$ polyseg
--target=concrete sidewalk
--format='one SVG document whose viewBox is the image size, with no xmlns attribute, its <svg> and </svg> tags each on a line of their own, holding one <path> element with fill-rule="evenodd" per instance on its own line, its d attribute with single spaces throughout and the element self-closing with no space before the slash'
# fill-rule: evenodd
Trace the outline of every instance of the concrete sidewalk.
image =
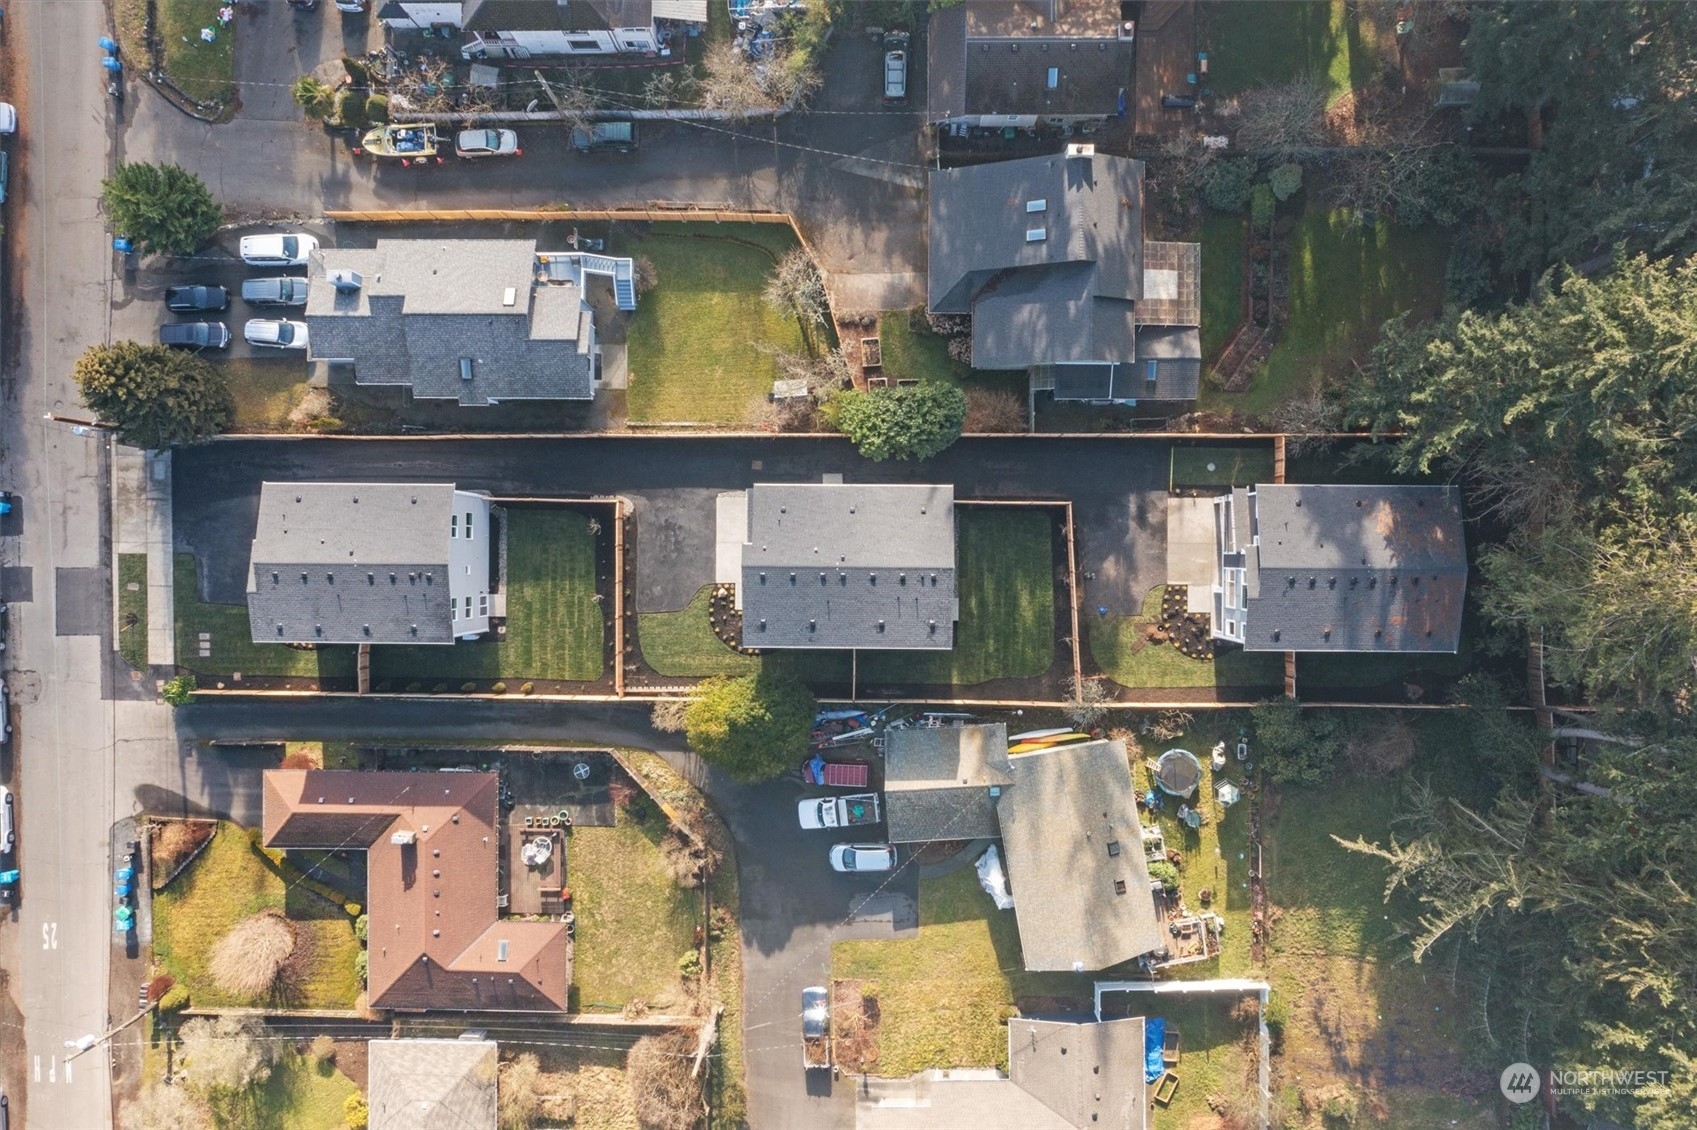
<svg viewBox="0 0 1697 1130">
<path fill-rule="evenodd" d="M 120 582 L 119 557 L 126 554 L 147 555 L 147 660 L 150 667 L 175 666 L 171 453 L 147 453 L 117 444 L 113 461 L 112 498 L 113 559 L 111 573 L 115 591 Z M 113 591 L 113 648 L 117 648 L 119 593 Z"/>
</svg>

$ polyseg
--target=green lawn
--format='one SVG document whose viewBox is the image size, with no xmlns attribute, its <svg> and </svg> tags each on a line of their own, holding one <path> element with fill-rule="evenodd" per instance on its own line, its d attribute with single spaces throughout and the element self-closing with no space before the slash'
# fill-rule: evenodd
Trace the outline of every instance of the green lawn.
<svg viewBox="0 0 1697 1130">
<path fill-rule="evenodd" d="M 993 679 L 1035 677 L 1047 670 L 1053 656 L 1054 602 L 1049 513 L 1038 510 L 962 507 L 957 510 L 957 581 L 960 605 L 954 648 L 947 652 L 861 651 L 859 659 L 860 684 L 893 682 L 967 686 Z M 849 676 L 849 653 L 833 651 L 775 651 L 759 658 L 735 654 L 715 637 L 707 620 L 710 588 L 705 588 L 681 611 L 641 614 L 638 631 L 644 660 L 659 673 L 670 677 L 747 674 L 766 664 L 787 670 L 808 681 L 846 682 Z"/>
<path fill-rule="evenodd" d="M 343 910 L 300 884 L 288 882 L 271 862 L 255 850 L 245 829 L 222 821 L 208 848 L 165 890 L 153 896 L 154 956 L 179 983 L 188 986 L 194 1006 L 258 1005 L 270 1002 L 234 997 L 216 986 L 207 973 L 211 947 L 239 922 L 265 909 L 281 909 L 296 927 L 303 968 L 298 982 L 280 998 L 292 1008 L 351 1008 L 363 989 L 353 964 L 360 947 L 353 931 L 353 922 Z"/>
<path fill-rule="evenodd" d="M 1243 393 L 1225 393 L 1205 385 L 1200 403 L 1205 410 L 1233 410 L 1246 416 L 1259 416 L 1287 400 L 1312 390 L 1321 378 L 1347 379 L 1354 362 L 1365 361 L 1384 321 L 1406 310 L 1417 320 L 1433 316 L 1441 310 L 1449 237 L 1433 229 L 1405 229 L 1381 221 L 1371 231 L 1363 229 L 1348 210 L 1311 209 L 1302 217 L 1290 239 L 1290 318 L 1264 369 Z"/>
<path fill-rule="evenodd" d="M 806 345 L 796 320 L 772 310 L 760 295 L 775 260 L 796 243 L 792 231 L 781 224 L 655 224 L 649 234 L 626 245 L 625 255 L 648 257 L 656 268 L 657 284 L 642 296 L 628 329 L 628 417 L 634 422 L 747 423 L 764 406 L 777 372 L 775 360 L 754 345 L 802 353 Z"/>
<path fill-rule="evenodd" d="M 507 634 L 498 641 L 463 642 L 443 647 L 374 647 L 371 672 L 374 682 L 445 679 L 455 691 L 462 680 L 506 680 L 585 681 L 599 679 L 604 672 L 606 627 L 602 604 L 596 601 L 596 534 L 590 530 L 591 517 L 573 510 L 507 508 Z"/>
<path fill-rule="evenodd" d="M 120 554 L 118 558 L 118 610 L 119 616 L 118 639 L 120 655 L 132 667 L 141 671 L 147 671 L 148 618 L 147 555 L 143 554 Z"/>
<path fill-rule="evenodd" d="M 252 1114 L 256 1120 L 248 1124 L 260 1130 L 338 1130 L 346 1125 L 343 1105 L 347 1096 L 359 1092 L 360 1088 L 331 1064 L 320 1065 L 312 1057 L 298 1054 L 286 1041 L 269 1078 L 256 1094 Z"/>
<path fill-rule="evenodd" d="M 216 21 L 220 8 L 227 6 L 225 0 L 159 0 L 157 7 L 157 28 L 167 74 L 189 96 L 201 102 L 218 101 L 229 103 L 236 95 L 233 77 L 233 53 L 237 22 L 222 26 Z M 213 43 L 202 42 L 202 28 L 214 28 L 216 37 Z M 138 59 L 131 59 L 128 65 L 134 67 L 142 65 Z"/>
<path fill-rule="evenodd" d="M 919 881 L 920 925 L 916 938 L 837 942 L 831 948 L 831 977 L 875 981 L 880 1013 L 877 1074 L 900 1077 L 929 1068 L 1007 1066 L 1007 1030 L 1000 1022 L 1013 1013 L 1017 996 L 1070 997 L 1088 1001 L 1092 987 L 1091 974 L 1023 973 L 1015 911 L 999 911 L 978 886 L 975 870 L 967 867 L 936 879 Z"/>
<path fill-rule="evenodd" d="M 947 339 L 922 328 L 914 328 L 914 321 L 924 326 L 923 311 L 891 311 L 881 317 L 878 330 L 884 375 L 892 379 L 942 380 L 957 385 L 964 384 L 970 371 L 968 366 L 950 358 L 947 353 Z"/>
<path fill-rule="evenodd" d="M 227 375 L 235 405 L 235 417 L 232 432 L 275 432 L 288 430 L 288 415 L 301 401 L 307 390 L 307 370 L 303 362 L 293 358 L 232 358 L 218 362 Z"/>
<path fill-rule="evenodd" d="M 1171 689 L 1228 687 L 1254 691 L 1276 689 L 1283 683 L 1282 656 L 1271 653 L 1248 653 L 1236 648 L 1222 650 L 1212 662 L 1188 658 L 1169 643 L 1145 643 L 1144 628 L 1158 620 L 1165 586 L 1155 586 L 1145 598 L 1140 617 L 1094 617 L 1089 620 L 1088 636 L 1091 653 L 1099 667 L 1120 685 L 1130 688 L 1158 688 Z"/>
<path fill-rule="evenodd" d="M 1169 489 L 1196 488 L 1223 488 L 1272 482 L 1274 470 L 1274 456 L 1271 443 L 1265 442 L 1240 445 L 1200 445 L 1176 444 L 1171 448 Z"/>
<path fill-rule="evenodd" d="M 638 639 L 643 660 L 658 673 L 668 677 L 689 677 L 748 674 L 760 669 L 762 659 L 733 651 L 714 633 L 708 620 L 713 586 L 704 586 L 683 610 L 640 614 L 638 618 Z"/>
<path fill-rule="evenodd" d="M 1286 82 L 1300 74 L 1317 73 L 1325 77 L 1332 99 L 1364 84 L 1375 76 L 1379 63 L 1371 42 L 1375 33 L 1368 17 L 1352 12 L 1345 0 L 1233 0 L 1206 4 L 1202 37 L 1209 56 L 1208 84 L 1221 96 Z"/>
<path fill-rule="evenodd" d="M 566 884 L 572 889 L 576 926 L 573 980 L 579 1008 L 587 1012 L 621 1008 L 632 1000 L 652 1001 L 678 986 L 678 959 L 693 949 L 695 929 L 700 920 L 700 892 L 680 889 L 669 876 L 657 846 L 665 830 L 665 817 L 649 805 L 647 819 L 639 824 L 620 809 L 614 828 L 574 826 L 568 842 Z"/>
<path fill-rule="evenodd" d="M 1224 349 L 1243 318 L 1243 263 L 1246 250 L 1245 220 L 1240 216 L 1210 213 L 1203 222 L 1198 238 L 1202 246 L 1201 281 L 1201 342 L 1204 358 L 1211 361 Z"/>
<path fill-rule="evenodd" d="M 243 675 L 354 679 L 356 649 L 351 646 L 326 647 L 315 650 L 301 650 L 277 644 L 253 644 L 246 605 L 209 604 L 200 601 L 195 555 L 179 553 L 175 559 L 173 583 L 176 624 L 176 655 L 178 667 L 206 677 L 223 678 L 240 671 Z M 210 657 L 201 658 L 199 635 L 204 632 L 211 636 Z"/>
<path fill-rule="evenodd" d="M 1130 997 L 1146 1010 L 1147 1016 L 1165 1019 L 1167 1033 L 1178 1032 L 1181 1042 L 1181 1059 L 1176 1071 L 1181 1081 L 1170 1107 L 1151 1107 L 1150 1130 L 1188 1130 L 1196 1126 L 1212 1127 L 1221 1125 L 1210 1103 L 1222 1099 L 1242 1099 L 1242 1109 L 1252 1110 L 1256 1064 L 1250 1052 L 1254 1021 L 1242 1022 L 1233 1018 L 1232 1009 L 1239 1000 L 1252 999 L 1247 993 L 1242 997 L 1227 995 L 1180 997 Z"/>
</svg>

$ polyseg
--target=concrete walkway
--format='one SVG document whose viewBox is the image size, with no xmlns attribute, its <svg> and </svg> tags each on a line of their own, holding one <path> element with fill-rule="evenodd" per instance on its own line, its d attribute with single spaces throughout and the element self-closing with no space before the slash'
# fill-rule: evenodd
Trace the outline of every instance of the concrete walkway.
<svg viewBox="0 0 1697 1130">
<path fill-rule="evenodd" d="M 124 554 L 146 554 L 147 558 L 148 666 L 175 666 L 173 566 L 173 532 L 171 494 L 171 452 L 149 453 L 118 444 L 113 460 L 112 505 L 113 586 L 121 584 L 118 560 Z M 117 648 L 119 595 L 115 590 L 112 605 L 114 621 L 113 646 Z"/>
</svg>

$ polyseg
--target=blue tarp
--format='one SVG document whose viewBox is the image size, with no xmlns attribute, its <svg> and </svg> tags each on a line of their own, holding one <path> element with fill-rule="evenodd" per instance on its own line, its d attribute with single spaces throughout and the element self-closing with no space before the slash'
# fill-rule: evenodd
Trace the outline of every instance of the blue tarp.
<svg viewBox="0 0 1697 1130">
<path fill-rule="evenodd" d="M 1165 1070 L 1163 1054 L 1165 1025 L 1164 1018 L 1147 1018 L 1145 1025 L 1145 1064 L 1146 1082 L 1154 1083 L 1161 1077 Z"/>
</svg>

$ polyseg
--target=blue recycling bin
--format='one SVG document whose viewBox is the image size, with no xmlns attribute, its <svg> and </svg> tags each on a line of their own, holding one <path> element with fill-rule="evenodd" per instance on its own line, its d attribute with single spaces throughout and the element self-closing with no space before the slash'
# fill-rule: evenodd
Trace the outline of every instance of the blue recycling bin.
<svg viewBox="0 0 1697 1130">
<path fill-rule="evenodd" d="M 107 53 L 114 56 L 118 55 L 120 50 L 118 43 L 106 36 L 103 36 L 98 39 L 98 45 Z"/>
<path fill-rule="evenodd" d="M 116 58 L 112 56 L 104 56 L 101 61 L 104 68 L 113 75 L 117 75 L 122 70 L 122 63 Z"/>
<path fill-rule="evenodd" d="M 134 249 L 133 243 L 128 237 L 122 236 L 114 237 L 112 246 L 115 251 L 123 253 L 131 253 Z"/>
<path fill-rule="evenodd" d="M 126 866 L 115 870 L 114 875 L 115 880 L 121 882 L 126 882 L 133 879 L 135 875 L 134 868 Z"/>
</svg>

